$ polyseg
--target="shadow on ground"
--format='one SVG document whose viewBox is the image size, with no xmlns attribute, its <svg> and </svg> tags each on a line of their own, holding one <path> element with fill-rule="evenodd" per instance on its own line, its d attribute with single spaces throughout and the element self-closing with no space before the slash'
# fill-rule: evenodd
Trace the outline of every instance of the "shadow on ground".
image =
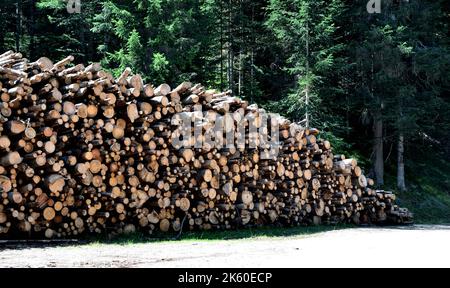
<svg viewBox="0 0 450 288">
<path fill-rule="evenodd" d="M 288 228 L 282 227 L 267 227 L 220 231 L 190 231 L 179 234 L 165 233 L 159 233 L 151 235 L 146 235 L 142 233 L 135 233 L 128 235 L 123 235 L 112 237 L 105 234 L 80 240 L 0 240 L 0 251 L 7 250 L 15 250 L 35 248 L 60 247 L 65 247 L 87 245 L 127 245 L 164 242 L 183 241 L 205 241 L 234 240 L 254 238 L 273 237 L 307 236 L 319 233 L 338 230 L 354 228 L 359 228 L 364 229 L 369 228 L 409 230 L 450 230 L 450 225 L 419 225 L 397 226 L 364 226 L 360 227 L 352 225 L 338 225 L 334 226 L 322 226 L 292 227 Z"/>
<path fill-rule="evenodd" d="M 81 245 L 92 245 L 109 244 L 122 245 L 141 244 L 155 242 L 182 241 L 205 241 L 228 240 L 232 240 L 261 237 L 284 237 L 293 236 L 312 235 L 318 233 L 356 227 L 349 225 L 338 225 L 336 226 L 322 226 L 300 227 L 292 227 L 288 228 L 282 227 L 272 227 L 248 228 L 235 230 L 217 231 L 190 231 L 179 233 L 156 233 L 152 235 L 148 235 L 138 232 L 132 234 L 126 235 L 113 236 L 105 234 L 94 236 L 89 236 L 82 240 L 75 239 L 59 240 L 4 240 L 0 239 L 0 251 L 10 249 L 24 249 L 35 248 L 58 247 Z"/>
</svg>

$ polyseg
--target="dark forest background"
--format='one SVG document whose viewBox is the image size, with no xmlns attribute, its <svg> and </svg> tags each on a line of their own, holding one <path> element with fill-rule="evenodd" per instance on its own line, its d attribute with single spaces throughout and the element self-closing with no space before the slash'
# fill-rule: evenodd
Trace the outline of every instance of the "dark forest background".
<svg viewBox="0 0 450 288">
<path fill-rule="evenodd" d="M 233 94 L 297 121 L 308 118 L 310 125 L 322 129 L 322 136 L 332 140 L 336 153 L 345 153 L 359 160 L 381 188 L 398 190 L 401 204 L 411 208 L 419 221 L 450 221 L 450 43 L 449 36 L 450 2 L 446 0 L 381 0 L 381 13 L 369 14 L 366 8 L 367 0 L 109 0 L 80 0 L 82 13 L 68 13 L 66 0 L 0 0 L 0 53 L 10 49 L 19 51 L 32 60 L 45 56 L 57 61 L 72 54 L 78 63 L 99 62 L 117 76 L 127 66 L 144 76 L 145 80 L 156 85 L 165 82 L 173 86 L 183 81 L 198 82 L 212 88 L 232 90 Z"/>
</svg>

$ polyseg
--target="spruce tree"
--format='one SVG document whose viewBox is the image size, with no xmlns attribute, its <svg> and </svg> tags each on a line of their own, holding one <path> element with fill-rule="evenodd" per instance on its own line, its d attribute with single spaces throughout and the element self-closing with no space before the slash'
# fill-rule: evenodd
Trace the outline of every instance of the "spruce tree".
<svg viewBox="0 0 450 288">
<path fill-rule="evenodd" d="M 336 55 L 340 48 L 335 38 L 337 28 L 335 22 L 342 11 L 342 3 L 338 0 L 327 1 L 295 0 L 284 1 L 278 0 L 271 0 L 268 7 L 269 15 L 266 23 L 267 27 L 273 31 L 279 42 L 285 54 L 287 66 L 285 68 L 287 72 L 295 77 L 295 83 L 283 103 L 291 117 L 297 120 L 305 119 L 306 126 L 317 126 L 323 119 L 320 112 L 321 103 L 326 97 L 323 93 L 328 78 L 336 67 Z"/>
</svg>

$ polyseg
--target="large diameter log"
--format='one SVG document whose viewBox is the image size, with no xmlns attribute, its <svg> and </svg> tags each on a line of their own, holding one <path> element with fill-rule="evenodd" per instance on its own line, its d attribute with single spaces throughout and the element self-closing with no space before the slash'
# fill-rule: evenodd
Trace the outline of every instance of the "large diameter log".
<svg viewBox="0 0 450 288">
<path fill-rule="evenodd" d="M 364 188 L 367 187 L 367 183 L 368 185 L 366 177 L 364 175 L 360 175 L 358 178 L 358 182 L 359 186 Z"/>
<path fill-rule="evenodd" d="M 7 176 L 0 175 L 0 187 L 2 192 L 7 192 L 11 191 L 12 187 L 12 183 L 10 178 L 6 177 Z"/>
<path fill-rule="evenodd" d="M 150 223 L 155 224 L 159 223 L 160 221 L 159 214 L 154 211 L 152 211 L 149 215 L 148 213 L 147 219 L 148 219 Z"/>
<path fill-rule="evenodd" d="M 163 232 L 168 232 L 170 228 L 170 221 L 168 219 L 164 219 L 159 222 L 160 223 L 159 227 L 160 225 L 160 230 Z"/>
<path fill-rule="evenodd" d="M 12 134 L 16 134 L 16 135 L 24 132 L 26 128 L 26 124 L 24 122 L 20 121 L 9 121 L 6 125 L 6 126 Z"/>
<path fill-rule="evenodd" d="M 144 86 L 142 78 L 139 74 L 137 74 L 127 79 L 128 84 L 132 87 L 138 91 L 142 91 Z M 139 94 L 138 95 L 139 97 Z"/>
<path fill-rule="evenodd" d="M 211 170 L 209 169 L 202 169 L 204 170 L 200 170 L 198 176 L 206 182 L 210 182 L 212 179 L 213 175 Z"/>
<path fill-rule="evenodd" d="M 146 97 L 150 97 L 154 96 L 154 89 L 152 85 L 148 84 L 144 86 L 144 94 Z"/>
<path fill-rule="evenodd" d="M 194 94 L 192 94 L 192 95 L 188 97 L 184 100 L 183 101 L 184 104 L 195 104 L 199 102 L 200 98 L 198 95 Z"/>
<path fill-rule="evenodd" d="M 169 101 L 167 97 L 165 96 L 155 96 L 157 97 L 150 98 L 149 101 L 154 104 L 163 106 L 164 107 L 168 106 L 169 105 Z"/>
<path fill-rule="evenodd" d="M 43 212 L 43 216 L 45 220 L 50 221 L 54 219 L 56 215 L 56 214 L 55 210 L 51 207 L 46 207 L 48 208 L 45 208 Z"/>
<path fill-rule="evenodd" d="M 8 219 L 7 220 L 7 215 L 6 213 L 0 212 L 0 224 L 2 224 L 6 223 Z"/>
<path fill-rule="evenodd" d="M 167 84 L 163 84 L 159 86 L 154 90 L 154 95 L 157 96 L 168 96 L 166 95 L 170 94 L 171 90 L 170 86 Z"/>
<path fill-rule="evenodd" d="M 243 191 L 241 195 L 242 204 L 243 202 L 246 205 L 251 205 L 249 204 L 253 203 L 253 194 L 249 191 Z"/>
<path fill-rule="evenodd" d="M 187 212 L 189 210 L 190 206 L 190 202 L 188 198 L 183 198 L 181 199 L 180 200 L 180 209 L 185 212 Z"/>
<path fill-rule="evenodd" d="M 48 176 L 45 181 L 48 188 L 51 192 L 56 193 L 62 192 L 62 191 L 65 186 L 65 181 L 64 177 L 58 174 L 53 174 L 49 176 Z"/>
<path fill-rule="evenodd" d="M 45 72 L 46 71 L 50 71 L 53 67 L 54 65 L 52 61 L 46 57 L 41 57 L 34 63 L 37 65 L 41 68 L 41 70 Z"/>
<path fill-rule="evenodd" d="M 55 231 L 49 228 L 47 229 L 46 229 L 44 234 L 46 238 L 51 239 L 55 236 Z"/>
<path fill-rule="evenodd" d="M 63 67 L 68 64 L 74 60 L 74 58 L 73 56 L 69 56 L 54 64 L 53 68 L 51 69 L 54 71 L 59 71 L 63 70 Z"/>
<path fill-rule="evenodd" d="M 10 139 L 6 136 L 1 136 L 0 139 L 0 149 L 8 149 L 10 147 L 11 143 Z"/>
<path fill-rule="evenodd" d="M 113 129 L 112 134 L 115 139 L 122 139 L 124 137 L 125 133 L 124 129 L 122 127 L 116 126 Z"/>
<path fill-rule="evenodd" d="M 127 79 L 129 75 L 131 72 L 131 68 L 127 67 L 116 81 L 118 83 L 121 85 L 126 85 L 127 83 Z"/>
<path fill-rule="evenodd" d="M 27 140 L 30 140 L 35 138 L 36 136 L 37 135 L 35 130 L 31 127 L 27 127 L 24 132 L 24 134 Z"/>
<path fill-rule="evenodd" d="M 127 113 L 128 117 L 133 124 L 139 117 L 139 112 L 136 104 L 134 103 L 130 103 L 132 104 L 127 105 Z"/>
<path fill-rule="evenodd" d="M 18 152 L 11 152 L 1 158 L 0 160 L 0 164 L 3 166 L 11 166 L 19 164 L 22 162 L 22 158 Z"/>
<path fill-rule="evenodd" d="M 190 82 L 184 82 L 181 84 L 171 92 L 175 92 L 180 94 L 184 93 L 190 89 L 191 89 L 192 85 L 192 83 Z"/>
<path fill-rule="evenodd" d="M 8 197 L 11 202 L 18 204 L 22 203 L 23 199 L 23 196 L 18 192 L 10 192 L 9 194 L 8 192 Z"/>
<path fill-rule="evenodd" d="M 308 181 L 311 180 L 312 176 L 312 174 L 311 170 L 308 169 L 303 171 L 303 175 L 304 179 Z"/>
</svg>

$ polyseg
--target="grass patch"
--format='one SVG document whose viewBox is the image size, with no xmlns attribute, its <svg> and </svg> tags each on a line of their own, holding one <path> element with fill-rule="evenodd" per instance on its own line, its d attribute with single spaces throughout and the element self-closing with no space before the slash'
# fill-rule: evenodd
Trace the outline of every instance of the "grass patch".
<svg viewBox="0 0 450 288">
<path fill-rule="evenodd" d="M 110 244 L 127 245 L 157 242 L 186 241 L 212 241 L 229 240 L 248 239 L 295 236 L 306 236 L 324 232 L 356 227 L 352 225 L 339 225 L 333 226 L 329 226 L 287 227 L 270 227 L 250 228 L 222 231 L 190 231 L 182 233 L 181 237 L 177 239 L 177 234 L 166 233 L 164 234 L 146 235 L 139 232 L 128 235 L 122 235 L 111 238 L 104 236 L 93 238 L 89 241 L 91 245 Z"/>
</svg>

